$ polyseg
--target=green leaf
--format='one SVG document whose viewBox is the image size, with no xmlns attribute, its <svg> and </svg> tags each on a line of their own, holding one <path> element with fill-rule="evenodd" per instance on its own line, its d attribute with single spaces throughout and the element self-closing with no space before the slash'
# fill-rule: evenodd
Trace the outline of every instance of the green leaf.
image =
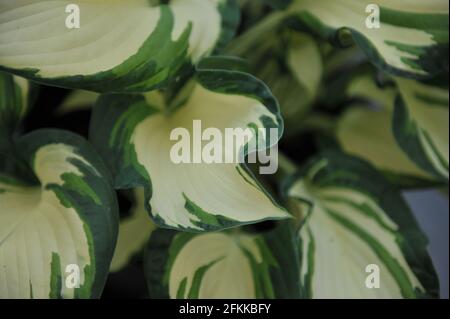
<svg viewBox="0 0 450 319">
<path fill-rule="evenodd" d="M 84 139 L 69 132 L 54 130 L 39 130 L 17 140 L 17 148 L 36 176 L 36 182 L 27 182 L 5 175 L 0 175 L 0 298 L 98 298 L 103 290 L 113 253 L 117 236 L 118 220 L 117 204 L 111 178 L 98 156 Z M 78 284 L 75 276 L 69 281 L 76 286 L 66 286 L 66 281 L 72 273 L 65 272 L 71 264 L 78 267 L 80 276 Z"/>
<path fill-rule="evenodd" d="M 1 139 L 2 139 L 10 135 L 14 130 L 28 111 L 29 101 L 28 96 L 30 85 L 26 80 L 20 77 L 13 76 L 3 72 L 0 72 L 0 129 Z"/>
<path fill-rule="evenodd" d="M 444 89 L 415 81 L 398 78 L 395 79 L 399 90 L 399 96 L 395 103 L 395 107 L 393 123 L 394 134 L 400 146 L 417 165 L 431 174 L 438 180 L 448 183 L 449 173 L 449 94 L 448 87 Z"/>
<path fill-rule="evenodd" d="M 366 158 L 379 168 L 395 175 L 404 175 L 395 178 L 405 179 L 415 178 L 442 183 L 448 183 L 449 125 L 448 88 L 442 88 L 416 81 L 396 77 L 392 79 L 394 85 L 377 86 L 373 78 L 367 74 L 354 79 L 348 89 L 348 95 L 367 99 L 375 103 L 375 107 L 369 108 L 354 107 L 348 110 L 341 118 L 338 126 L 337 135 L 344 149 L 348 152 Z"/>
<path fill-rule="evenodd" d="M 278 32 L 275 27 L 267 36 L 266 41 L 259 41 L 249 48 L 242 55 L 249 60 L 252 68 L 252 72 L 260 78 L 268 85 L 279 102 L 281 111 L 285 124 L 286 135 L 291 135 L 297 132 L 300 127 L 299 123 L 303 120 L 310 110 L 317 98 L 322 81 L 323 65 L 322 54 L 317 43 L 312 37 L 305 33 L 292 32 L 286 28 L 282 28 Z"/>
<path fill-rule="evenodd" d="M 176 164 L 171 157 L 171 150 L 180 142 L 169 139 L 174 129 L 186 129 L 189 135 L 187 142 L 191 146 L 191 137 L 195 140 L 193 122 L 200 119 L 202 128 L 217 128 L 224 138 L 227 128 L 257 128 L 263 131 L 272 128 L 280 134 L 271 137 L 278 141 L 283 125 L 279 113 L 277 103 L 266 86 L 260 81 L 246 73 L 221 69 L 199 69 L 195 78 L 182 92 L 188 90 L 189 94 L 181 94 L 182 98 L 175 98 L 176 104 L 166 105 L 155 93 L 145 96 L 105 95 L 100 98 L 94 109 L 91 125 L 90 137 L 115 175 L 115 188 L 124 189 L 141 186 L 145 188 L 146 207 L 157 224 L 163 227 L 192 231 L 212 231 L 260 221 L 268 219 L 278 219 L 290 217 L 283 208 L 279 207 L 257 182 L 250 171 L 236 158 L 248 154 L 247 142 L 239 140 L 237 145 L 222 145 L 222 139 L 213 138 L 206 144 L 223 147 L 221 160 L 226 153 L 233 153 L 236 157 L 230 162 L 214 160 L 211 164 L 204 161 L 195 162 L 192 157 L 196 151 L 198 156 L 202 150 L 183 151 L 191 157 L 189 161 Z M 269 147 L 269 134 L 252 134 L 251 140 L 257 139 L 259 148 Z M 239 155 L 235 153 L 235 148 L 239 148 Z"/>
<path fill-rule="evenodd" d="M 287 65 L 295 78 L 305 89 L 307 98 L 313 100 L 317 95 L 321 82 L 323 70 L 323 66 L 322 55 L 318 45 L 312 37 L 302 33 L 299 33 L 292 36 L 291 42 L 287 54 Z"/>
<path fill-rule="evenodd" d="M 362 160 L 344 155 L 338 152 L 328 152 L 310 162 L 301 173 L 290 178 L 285 186 L 285 191 L 292 207 L 301 213 L 301 225 L 298 232 L 301 249 L 301 266 L 300 271 L 302 287 L 305 293 L 312 298 L 403 298 L 436 297 L 438 293 L 438 280 L 426 249 L 427 240 L 419 228 L 413 216 L 398 190 L 392 186 L 371 166 Z M 380 287 L 370 289 L 367 285 L 367 281 L 372 279 L 366 269 L 367 265 L 376 265 L 379 270 Z"/>
<path fill-rule="evenodd" d="M 59 0 L 55 1 L 47 0 L 31 3 L 27 0 L 18 0 L 11 2 L 3 1 L 0 5 L 0 68 L 45 84 L 104 92 L 142 92 L 164 86 L 184 63 L 195 63 L 202 57 L 211 53 L 231 38 L 238 21 L 238 9 L 234 0 L 173 0 L 168 4 L 154 4 L 150 1 L 142 0 L 79 0 L 70 2 L 80 8 L 80 28 L 69 29 L 65 22 L 71 18 L 71 13 L 66 13 L 67 1 Z"/>
<path fill-rule="evenodd" d="M 56 112 L 58 115 L 62 115 L 76 111 L 87 110 L 91 109 L 99 97 L 99 94 L 94 92 L 82 90 L 74 90 L 68 95 L 61 105 L 57 108 Z"/>
<path fill-rule="evenodd" d="M 346 35 L 350 35 L 353 40 L 365 53 L 376 66 L 391 73 L 409 77 L 425 77 L 448 70 L 448 17 L 449 6 L 447 0 L 439 0 L 423 1 L 417 0 L 409 1 L 387 0 L 377 1 L 380 11 L 380 28 L 368 28 L 365 20 L 371 17 L 366 11 L 367 6 L 374 3 L 367 0 L 344 0 L 334 1 L 294 0 L 292 4 L 286 9 L 286 13 L 296 16 L 314 32 L 326 38 L 339 40 L 345 43 Z"/>
<path fill-rule="evenodd" d="M 172 298 L 205 299 L 228 298 L 238 299 L 269 298 L 299 298 L 298 259 L 295 237 L 289 225 L 285 224 L 275 230 L 263 235 L 252 235 L 241 232 L 226 232 L 202 234 L 197 235 L 185 233 L 178 233 L 166 230 L 158 230 L 153 233 L 149 242 L 144 263 L 144 267 L 151 298 Z"/>
<path fill-rule="evenodd" d="M 415 183 L 424 184 L 429 183 L 436 179 L 421 168 L 412 160 L 408 156 L 401 148 L 397 142 L 392 128 L 393 118 L 393 107 L 395 98 L 397 94 L 396 88 L 392 86 L 381 88 L 377 86 L 373 77 L 371 74 L 364 74 L 353 79 L 349 86 L 347 93 L 350 97 L 363 98 L 368 100 L 372 105 L 359 103 L 348 108 L 340 118 L 338 122 L 336 133 L 339 143 L 344 151 L 363 158 L 369 161 L 379 169 L 385 172 L 391 176 L 396 176 L 397 182 L 417 180 Z"/>
<path fill-rule="evenodd" d="M 113 259 L 111 265 L 110 271 L 115 272 L 120 270 L 126 266 L 134 256 L 143 250 L 151 234 L 156 228 L 156 227 L 148 217 L 148 214 L 145 209 L 145 201 L 143 189 L 134 189 L 135 202 L 131 211 L 131 215 L 120 221 L 118 239 Z"/>
<path fill-rule="evenodd" d="M 297 132 L 300 128 L 300 122 L 304 120 L 316 101 L 322 84 L 323 68 L 323 58 L 318 43 L 310 36 L 304 33 L 297 33 L 291 35 L 286 56 L 286 63 L 290 76 L 284 78 L 292 84 L 283 83 L 283 76 L 279 79 L 273 78 L 271 82 L 273 82 L 275 95 L 279 99 L 283 117 L 286 121 L 287 133 L 290 134 Z"/>
</svg>

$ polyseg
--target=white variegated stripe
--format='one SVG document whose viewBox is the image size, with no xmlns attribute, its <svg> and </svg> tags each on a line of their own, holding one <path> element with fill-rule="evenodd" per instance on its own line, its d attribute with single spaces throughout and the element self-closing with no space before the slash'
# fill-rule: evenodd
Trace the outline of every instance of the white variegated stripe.
<svg viewBox="0 0 450 319">
<path fill-rule="evenodd" d="M 263 257 L 254 238 L 243 235 L 231 235 L 224 233 L 211 233 L 197 236 L 186 243 L 178 253 L 172 266 L 169 272 L 169 292 L 171 298 L 187 298 L 193 282 L 195 273 L 202 267 L 209 266 L 203 276 L 198 293 L 198 299 L 222 299 L 226 298 L 241 299 L 256 298 L 254 276 L 252 266 L 249 259 L 246 255 L 245 250 L 259 263 L 263 262 Z M 178 295 L 182 281 L 186 281 L 184 294 Z"/>
<path fill-rule="evenodd" d="M 15 69 L 36 69 L 39 77 L 50 78 L 79 75 L 92 75 L 113 69 L 135 55 L 155 29 L 161 17 L 161 6 L 152 6 L 148 0 L 78 0 L 74 1 L 62 0 L 52 1 L 48 0 L 42 1 L 17 0 L 12 2 L 4 1 L 0 4 L 0 65 Z M 223 0 L 173 0 L 168 4 L 175 20 L 171 36 L 173 41 L 178 40 L 181 34 L 192 24 L 192 28 L 189 40 L 189 53 L 193 61 L 212 51 L 220 36 L 222 19 L 217 7 Z M 81 29 L 68 29 L 65 24 L 68 14 L 64 10 L 69 3 L 79 5 L 81 16 Z"/>
<path fill-rule="evenodd" d="M 417 125 L 417 136 L 425 152 L 425 156 L 430 160 L 434 168 L 439 174 L 448 180 L 449 174 L 448 168 L 449 162 L 449 105 L 448 88 L 447 90 L 423 84 L 419 82 L 400 78 L 395 78 L 401 96 L 407 108 L 410 121 Z M 407 153 L 413 158 L 418 154 Z M 439 101 L 439 103 L 432 103 L 433 99 Z"/>
<path fill-rule="evenodd" d="M 137 189 L 134 191 L 135 197 L 135 202 L 130 217 L 128 217 L 119 224 L 119 234 L 113 260 L 112 259 L 110 270 L 114 272 L 121 270 L 130 260 L 130 259 L 142 249 L 149 238 L 152 232 L 156 227 L 150 218 L 144 206 L 145 202 L 144 193 L 142 189 Z"/>
<path fill-rule="evenodd" d="M 302 282 L 306 286 L 310 285 L 310 298 L 354 298 L 358 299 L 415 297 L 414 292 L 416 288 L 423 290 L 422 285 L 408 264 L 399 245 L 398 227 L 372 198 L 356 189 L 347 187 L 325 187 L 321 188 L 311 185 L 305 180 L 301 179 L 292 184 L 288 194 L 305 214 L 305 222 L 299 232 L 299 237 L 302 243 L 302 261 L 300 273 Z M 345 218 L 370 237 L 387 252 L 390 257 L 396 262 L 406 280 L 403 281 L 406 293 L 402 290 L 395 277 L 386 264 L 371 244 L 358 234 L 334 218 L 333 214 Z M 367 274 L 366 265 L 376 264 L 380 270 L 380 289 L 369 289 L 366 285 Z M 324 161 L 317 164 L 306 178 L 309 180 L 328 163 Z M 374 215 L 367 215 L 360 206 L 368 207 Z"/>
<path fill-rule="evenodd" d="M 448 2 L 446 7 L 446 1 L 438 0 L 429 0 L 425 2 L 424 1 L 410 0 L 379 0 L 375 3 L 381 6 L 396 10 L 402 11 L 406 11 L 406 8 L 408 12 L 419 13 L 431 13 L 429 14 L 438 13 L 442 13 L 448 11 Z"/>
<path fill-rule="evenodd" d="M 174 1 L 170 1 L 170 6 L 173 11 L 175 22 L 172 38 L 177 39 L 191 22 L 193 30 L 192 31 L 189 40 L 189 53 L 193 61 L 195 62 L 205 55 L 211 53 L 215 46 L 220 36 L 222 19 L 217 9 L 219 5 L 225 3 L 225 0 L 176 0 Z"/>
<path fill-rule="evenodd" d="M 63 183 L 62 176 L 65 173 L 73 173 L 77 175 L 82 176 L 78 168 L 69 162 L 71 160 L 75 160 L 80 161 L 86 165 L 91 166 L 84 158 L 76 154 L 73 147 L 63 144 L 49 144 L 37 151 L 35 157 L 33 165 L 35 173 L 41 183 L 48 184 L 55 183 L 60 185 Z M 95 171 L 94 167 L 91 168 Z"/>
<path fill-rule="evenodd" d="M 74 149 L 70 146 L 62 144 L 51 144 L 40 148 L 35 155 L 34 164 L 35 172 L 41 183 L 42 187 L 26 187 L 0 183 L 0 298 L 49 298 L 51 292 L 52 258 L 55 253 L 59 257 L 61 267 L 55 275 L 63 274 L 67 265 L 74 264 L 80 266 L 80 282 L 82 286 L 87 280 L 86 276 L 92 277 L 94 273 L 84 274 L 84 267 L 93 265 L 93 256 L 90 255 L 91 237 L 90 231 L 73 207 L 66 207 L 57 196 L 54 191 L 46 188 L 50 184 L 62 185 L 61 175 L 66 172 L 81 176 L 77 167 L 69 161 L 75 159 L 80 161 L 92 168 L 84 159 L 74 153 Z M 62 292 L 53 292 L 66 298 L 74 298 L 74 289 L 69 289 L 62 281 Z"/>
<path fill-rule="evenodd" d="M 242 223 L 271 218 L 282 218 L 287 217 L 287 213 L 275 206 L 270 198 L 257 186 L 252 182 L 248 182 L 254 180 L 243 170 L 238 166 L 238 155 L 235 151 L 234 163 L 195 164 L 187 163 L 175 164 L 170 157 L 171 151 L 176 142 L 169 140 L 172 130 L 178 128 L 186 128 L 193 137 L 193 120 L 201 120 L 202 129 L 211 128 L 218 128 L 225 138 L 225 128 L 247 128 L 249 124 L 253 123 L 260 128 L 264 127 L 260 117 L 265 116 L 277 123 L 277 117 L 257 100 L 249 97 L 217 93 L 208 90 L 197 83 L 191 96 L 184 106 L 168 117 L 163 113 L 150 116 L 141 122 L 136 128 L 131 141 L 135 146 L 138 162 L 149 172 L 152 188 L 152 196 L 150 203 L 153 215 L 162 219 L 166 225 L 173 227 L 188 227 L 193 229 L 202 230 L 192 222 L 199 221 L 197 217 L 185 212 L 186 197 L 200 207 L 206 212 L 213 215 L 220 215 Z M 214 140 L 215 145 L 222 149 L 224 153 L 229 150 L 222 140 Z M 208 143 L 203 140 L 202 147 Z"/>
<path fill-rule="evenodd" d="M 20 69 L 26 68 L 39 69 L 39 76 L 46 77 L 68 76 L 79 74 L 87 75 L 109 70 L 122 63 L 137 52 L 149 35 L 155 28 L 160 16 L 159 8 L 151 8 L 146 0 L 133 0 L 124 2 L 120 0 L 106 1 L 21 1 L 8 4 L 3 4 L 0 16 L 0 64 Z M 71 30 L 65 26 L 67 15 L 64 8 L 71 3 L 79 5 L 82 24 L 82 28 Z"/>
<path fill-rule="evenodd" d="M 368 15 L 366 12 L 366 7 L 374 2 L 363 0 L 345 0 L 327 1 L 305 0 L 294 0 L 287 10 L 292 13 L 297 14 L 302 14 L 306 12 L 310 14 L 326 26 L 335 29 L 348 28 L 356 31 L 365 36 L 389 65 L 403 71 L 426 76 L 427 72 L 421 69 L 415 68 L 404 61 L 407 59 L 418 60 L 418 55 L 400 49 L 393 44 L 398 44 L 423 48 L 432 46 L 438 44 L 431 33 L 424 30 L 410 28 L 382 23 L 380 28 L 373 28 L 371 29 L 366 26 L 366 19 Z M 396 10 L 399 12 L 407 12 L 429 14 L 449 14 L 448 0 L 434 0 L 423 3 L 416 0 L 408 1 L 398 1 L 382 0 L 375 3 L 382 8 Z"/>
</svg>

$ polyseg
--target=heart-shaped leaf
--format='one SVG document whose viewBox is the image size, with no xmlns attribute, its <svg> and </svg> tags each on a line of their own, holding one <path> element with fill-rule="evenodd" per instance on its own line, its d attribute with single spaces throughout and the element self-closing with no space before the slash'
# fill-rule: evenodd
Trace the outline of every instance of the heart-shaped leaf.
<svg viewBox="0 0 450 319">
<path fill-rule="evenodd" d="M 239 232 L 227 233 L 229 232 L 212 233 L 196 235 L 165 230 L 158 230 L 151 235 L 145 258 L 144 267 L 151 298 L 174 298 L 202 299 L 231 298 L 235 299 L 268 298 L 299 298 L 298 257 L 294 233 L 289 225 L 283 224 L 276 229 L 263 235 L 252 235 Z"/>
<path fill-rule="evenodd" d="M 53 130 L 44 130 L 34 132 L 18 140 L 17 148 L 36 176 L 36 181 L 27 183 L 5 175 L 0 175 L 0 298 L 98 298 L 104 287 L 115 245 L 118 225 L 117 203 L 109 174 L 99 158 L 84 139 L 71 133 Z"/>
<path fill-rule="evenodd" d="M 232 144 L 223 143 L 229 129 L 255 128 L 249 140 L 257 139 L 259 150 L 267 148 L 272 141 L 277 142 L 282 131 L 282 124 L 277 103 L 266 86 L 251 75 L 237 71 L 204 68 L 198 70 L 195 80 L 188 86 L 190 94 L 174 100 L 182 101 L 169 109 L 160 109 L 160 101 L 152 94 L 146 98 L 142 96 L 106 95 L 100 98 L 94 110 L 91 126 L 90 137 L 114 173 L 116 186 L 121 189 L 141 186 L 145 187 L 146 206 L 156 223 L 163 227 L 194 231 L 212 231 L 269 219 L 278 219 L 290 217 L 282 208 L 277 205 L 257 182 L 252 174 L 240 160 L 248 151 L 248 141 L 236 139 Z M 176 162 L 172 157 L 173 149 L 180 141 L 171 140 L 174 130 L 182 130 L 187 137 L 183 140 L 194 147 L 195 140 L 202 137 L 202 129 L 214 128 L 222 138 L 211 136 L 207 144 L 204 139 L 199 145 L 200 149 L 184 150 L 184 154 L 189 154 L 190 161 Z M 221 149 L 219 161 L 206 162 L 203 157 L 205 144 Z M 235 154 L 230 162 L 225 161 L 225 154 Z M 202 66 L 213 65 L 212 61 L 203 61 Z"/>
<path fill-rule="evenodd" d="M 299 237 L 301 250 L 301 266 L 300 271 L 302 288 L 307 296 L 314 298 L 414 298 L 438 295 L 438 281 L 430 258 L 426 250 L 427 240 L 420 230 L 413 216 L 398 190 L 390 185 L 377 171 L 364 161 L 336 152 L 329 152 L 315 159 L 297 175 L 290 178 L 286 184 L 285 192 L 289 199 L 292 210 L 300 213 Z"/>
</svg>

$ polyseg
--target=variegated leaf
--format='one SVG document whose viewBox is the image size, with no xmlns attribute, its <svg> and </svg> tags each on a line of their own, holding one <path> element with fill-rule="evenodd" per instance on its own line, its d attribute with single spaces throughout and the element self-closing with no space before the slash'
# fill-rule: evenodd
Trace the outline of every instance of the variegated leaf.
<svg viewBox="0 0 450 319">
<path fill-rule="evenodd" d="M 343 150 L 351 154 L 359 156 L 369 161 L 382 171 L 395 179 L 396 183 L 414 185 L 422 185 L 425 183 L 430 183 L 434 178 L 410 159 L 397 142 L 392 128 L 394 103 L 397 94 L 397 90 L 395 86 L 387 86 L 382 88 L 377 85 L 372 75 L 368 74 L 364 74 L 353 79 L 349 86 L 347 93 L 350 97 L 363 98 L 369 101 L 366 105 L 361 103 L 352 106 L 346 110 L 339 120 L 336 133 L 339 142 Z"/>
<path fill-rule="evenodd" d="M 364 75 L 353 80 L 348 89 L 348 95 L 355 97 L 362 97 L 376 103 L 372 109 L 366 108 L 353 108 L 347 111 L 339 122 L 337 134 L 340 141 L 345 150 L 368 159 L 378 167 L 392 174 L 403 175 L 408 179 L 409 177 L 442 183 L 448 183 L 449 127 L 448 88 L 443 88 L 420 82 L 396 77 L 392 79 L 393 84 L 382 87 L 377 86 L 374 79 L 369 75 Z"/>
<path fill-rule="evenodd" d="M 374 2 L 367 0 L 293 0 L 286 10 L 287 14 L 293 14 L 299 18 L 315 32 L 327 38 L 344 37 L 346 29 L 350 34 L 357 45 L 362 49 L 375 65 L 388 72 L 409 77 L 425 77 L 441 72 L 449 66 L 445 64 L 448 48 L 448 20 L 449 4 L 447 0 L 432 0 L 428 1 L 412 0 L 383 0 Z M 373 19 L 379 19 L 379 27 L 371 24 Z M 369 20 L 369 26 L 365 22 Z"/>
<path fill-rule="evenodd" d="M 259 184 L 245 165 L 240 163 L 240 158 L 249 151 L 245 140 L 237 141 L 232 146 L 223 142 L 229 128 L 258 128 L 259 134 L 252 133 L 250 140 L 257 139 L 260 148 L 269 147 L 268 129 L 273 128 L 277 134 L 271 138 L 277 142 L 282 130 L 282 120 L 279 115 L 277 103 L 266 86 L 251 75 L 242 72 L 217 69 L 199 69 L 194 81 L 187 86 L 189 94 L 184 94 L 168 107 L 155 93 L 144 96 L 107 95 L 100 98 L 94 110 L 90 133 L 91 139 L 101 153 L 115 175 L 116 187 L 121 189 L 141 186 L 145 187 L 146 206 L 156 223 L 163 227 L 194 231 L 212 231 L 269 219 L 280 219 L 289 217 L 285 210 L 278 206 Z M 183 129 L 190 147 L 204 133 L 197 131 L 209 128 L 219 129 L 222 137 L 211 136 L 208 142 L 203 139 L 199 148 L 184 150 L 191 161 L 175 163 L 171 155 L 175 146 L 182 141 L 170 140 L 175 129 Z M 222 149 L 220 159 L 209 163 L 200 158 L 207 144 Z M 225 161 L 226 153 L 235 155 L 230 163 Z M 215 63 L 214 59 L 202 62 L 204 67 Z"/>
<path fill-rule="evenodd" d="M 300 127 L 299 123 L 303 120 L 310 110 L 316 100 L 322 81 L 323 62 L 322 58 L 322 54 L 317 43 L 312 37 L 305 33 L 292 32 L 292 31 L 282 27 L 280 31 L 275 28 L 267 36 L 266 41 L 259 41 L 240 54 L 249 60 L 252 71 L 269 86 L 280 105 L 281 113 L 285 123 L 285 127 L 286 135 L 291 135 L 297 132 Z M 239 43 L 242 41 L 238 38 Z"/>
<path fill-rule="evenodd" d="M 230 298 L 236 299 L 267 298 L 298 298 L 300 294 L 298 276 L 298 256 L 293 232 L 289 225 L 285 224 L 265 235 L 250 235 L 239 231 L 212 233 L 196 235 L 165 230 L 157 230 L 151 237 L 146 254 L 144 267 L 151 298 L 213 299 Z"/>
<path fill-rule="evenodd" d="M 0 298 L 96 298 L 100 296 L 104 286 L 115 246 L 118 224 L 117 203 L 109 174 L 97 155 L 82 138 L 68 132 L 52 130 L 44 130 L 34 132 L 18 140 L 17 147 L 23 158 L 30 166 L 35 176 L 34 182 L 27 182 L 5 175 L 0 175 Z"/>
<path fill-rule="evenodd" d="M 448 184 L 449 174 L 449 89 L 437 87 L 411 80 L 395 78 L 399 92 L 399 97 L 395 103 L 395 107 L 393 123 L 394 134 L 400 146 L 405 152 L 417 165 L 431 174 L 436 178 Z"/>
<path fill-rule="evenodd" d="M 28 0 L 0 1 L 0 68 L 46 84 L 105 92 L 142 92 L 163 86 L 178 70 L 185 63 L 195 63 L 202 57 L 209 54 L 232 36 L 238 20 L 237 6 L 234 0 L 173 0 L 166 4 L 145 0 L 55 0 L 32 1 Z M 79 28 L 72 28 L 70 23 L 79 13 L 80 23 Z"/>
<path fill-rule="evenodd" d="M 436 297 L 438 293 L 438 281 L 426 249 L 427 240 L 419 228 L 412 214 L 397 189 L 388 184 L 380 174 L 364 161 L 335 152 L 331 152 L 316 158 L 300 173 L 289 180 L 285 189 L 292 209 L 301 212 L 301 225 L 298 232 L 301 249 L 301 261 L 300 274 L 302 287 L 306 295 L 312 298 L 416 298 L 431 296 Z"/>
</svg>

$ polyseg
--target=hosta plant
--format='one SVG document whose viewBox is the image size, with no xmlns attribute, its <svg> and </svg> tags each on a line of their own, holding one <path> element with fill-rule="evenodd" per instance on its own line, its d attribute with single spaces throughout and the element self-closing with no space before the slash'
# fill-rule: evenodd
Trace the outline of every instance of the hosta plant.
<svg viewBox="0 0 450 319">
<path fill-rule="evenodd" d="M 0 0 L 0 298 L 96 298 L 113 296 L 149 298 L 439 298 L 439 282 L 427 249 L 428 241 L 402 194 L 407 189 L 436 189 L 448 195 L 449 129 L 448 64 L 448 0 L 370 0 L 174 0 L 164 1 L 132 0 Z M 117 277 L 130 281 L 126 289 L 119 288 Z M 242 140 L 229 132 L 246 132 Z M 266 173 L 272 163 L 277 169 Z"/>
</svg>

